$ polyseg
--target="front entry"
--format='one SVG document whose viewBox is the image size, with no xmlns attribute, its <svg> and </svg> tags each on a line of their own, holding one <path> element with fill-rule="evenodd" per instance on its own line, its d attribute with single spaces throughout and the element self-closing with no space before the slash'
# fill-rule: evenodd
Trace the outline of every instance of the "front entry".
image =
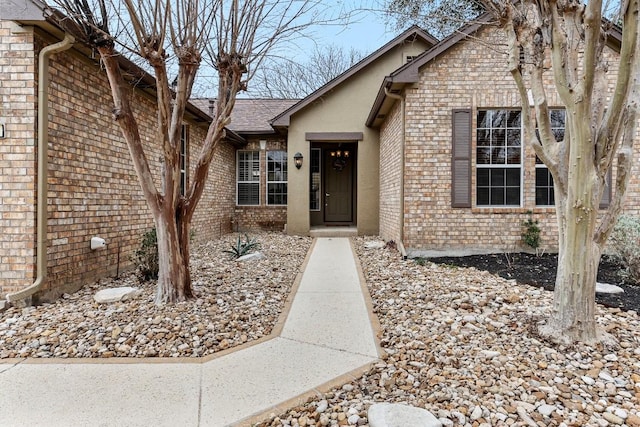
<svg viewBox="0 0 640 427">
<path fill-rule="evenodd" d="M 324 203 L 324 223 L 353 223 L 354 191 L 353 179 L 354 173 L 355 147 L 351 144 L 341 144 L 332 147 L 324 149 L 324 166 L 323 170 L 324 186 L 324 190 L 322 195 Z"/>
</svg>

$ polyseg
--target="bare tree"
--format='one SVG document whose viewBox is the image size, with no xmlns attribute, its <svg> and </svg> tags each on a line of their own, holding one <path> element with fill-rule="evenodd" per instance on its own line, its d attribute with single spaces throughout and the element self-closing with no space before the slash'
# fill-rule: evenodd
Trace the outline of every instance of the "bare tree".
<svg viewBox="0 0 640 427">
<path fill-rule="evenodd" d="M 622 2 L 614 25 L 604 17 L 611 5 L 600 0 L 580 1 L 482 0 L 483 8 L 490 12 L 506 36 L 508 49 L 507 63 L 520 95 L 524 126 L 524 137 L 553 175 L 558 229 L 559 260 L 551 316 L 539 331 L 544 335 L 562 342 L 580 341 L 593 343 L 607 337 L 596 328 L 595 313 L 595 291 L 597 271 L 603 249 L 621 211 L 630 176 L 638 116 L 640 65 L 638 0 L 626 0 Z M 544 83 L 550 80 L 555 83 L 555 88 L 566 110 L 565 137 L 557 143 L 551 128 L 547 88 Z M 607 91 L 609 65 L 604 53 L 611 32 L 620 32 L 621 44 L 617 62 L 614 93 Z M 606 212 L 599 218 L 599 206 L 609 173 L 615 163 L 615 182 L 611 183 L 613 199 Z M 393 4 L 432 6 L 439 4 L 416 0 L 392 0 Z M 551 60 L 551 69 L 545 66 L 545 60 Z"/>
<path fill-rule="evenodd" d="M 263 66 L 256 76 L 252 93 L 265 98 L 299 99 L 304 97 L 339 75 L 363 58 L 366 54 L 353 48 L 348 51 L 338 45 L 331 45 L 320 48 L 316 46 L 310 58 L 301 63 L 287 58 L 273 58 Z"/>
<path fill-rule="evenodd" d="M 61 23 L 74 32 L 98 52 L 109 81 L 114 102 L 113 117 L 120 127 L 129 149 L 145 199 L 152 213 L 156 225 L 159 255 L 159 274 L 156 298 L 156 304 L 180 301 L 193 297 L 189 266 L 189 231 L 194 212 L 203 193 L 215 148 L 225 136 L 225 127 L 229 122 L 238 92 L 246 90 L 249 79 L 264 57 L 275 44 L 295 35 L 315 20 L 319 2 L 315 0 L 87 0 L 53 0 L 53 4 L 63 11 Z M 184 196 L 180 191 L 180 137 L 183 118 L 201 62 L 211 65 L 217 72 L 217 106 L 197 160 L 194 174 Z M 119 59 L 122 50 L 139 56 L 155 74 L 157 114 L 156 141 L 163 149 L 162 187 L 157 189 L 148 161 L 131 97 Z M 170 65 L 176 69 L 177 76 L 173 82 L 169 76 Z"/>
</svg>

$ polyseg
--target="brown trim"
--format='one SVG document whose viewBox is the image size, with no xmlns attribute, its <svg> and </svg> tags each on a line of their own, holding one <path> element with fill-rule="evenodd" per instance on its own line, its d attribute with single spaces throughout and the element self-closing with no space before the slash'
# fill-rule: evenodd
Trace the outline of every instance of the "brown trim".
<svg viewBox="0 0 640 427">
<path fill-rule="evenodd" d="M 471 151 L 472 129 L 472 113 L 471 109 L 452 109 L 452 140 L 451 173 L 452 177 L 451 194 L 451 206 L 454 208 L 472 208 L 471 195 L 472 190 L 471 179 Z M 458 176 L 461 176 L 462 181 L 458 181 Z"/>
<path fill-rule="evenodd" d="M 305 140 L 309 141 L 318 142 L 331 142 L 354 141 L 363 141 L 363 132 L 306 132 L 305 135 Z"/>
</svg>

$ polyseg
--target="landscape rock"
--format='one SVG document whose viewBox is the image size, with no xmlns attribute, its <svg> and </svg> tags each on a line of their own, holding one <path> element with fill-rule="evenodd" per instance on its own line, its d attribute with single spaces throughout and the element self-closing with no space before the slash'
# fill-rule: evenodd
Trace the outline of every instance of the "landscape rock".
<svg viewBox="0 0 640 427">
<path fill-rule="evenodd" d="M 382 403 L 372 404 L 368 411 L 368 421 L 370 427 L 405 427 L 410 426 L 433 427 L 442 427 L 442 423 L 431 413 L 424 409 L 401 404 Z"/>
<path fill-rule="evenodd" d="M 610 284 L 603 283 L 597 282 L 596 285 L 596 293 L 606 293 L 610 294 L 623 293 L 624 291 L 623 289 L 618 286 Z"/>
<path fill-rule="evenodd" d="M 255 252 L 240 257 L 235 260 L 238 262 L 244 262 L 257 261 L 262 260 L 266 258 L 264 254 L 261 252 Z"/>
<path fill-rule="evenodd" d="M 384 241 L 371 241 L 366 243 L 365 243 L 364 247 L 367 249 L 380 249 L 384 248 L 386 244 L 385 243 Z"/>
<path fill-rule="evenodd" d="M 103 289 L 97 292 L 94 296 L 94 300 L 98 303 L 102 304 L 107 303 L 111 303 L 133 299 L 137 297 L 143 293 L 139 288 L 131 287 L 118 287 L 116 288 Z"/>
</svg>

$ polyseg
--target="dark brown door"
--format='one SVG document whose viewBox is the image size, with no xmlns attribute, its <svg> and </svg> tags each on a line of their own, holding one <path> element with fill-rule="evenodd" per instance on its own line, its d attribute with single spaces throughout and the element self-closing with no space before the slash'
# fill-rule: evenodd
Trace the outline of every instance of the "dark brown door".
<svg viewBox="0 0 640 427">
<path fill-rule="evenodd" d="M 344 150 L 332 149 L 326 149 L 324 159 L 324 216 L 325 222 L 338 222 L 351 223 L 353 219 L 353 167 L 354 155 L 353 150 L 347 151 L 349 157 L 344 157 Z M 338 152 L 343 156 L 337 156 Z"/>
</svg>

